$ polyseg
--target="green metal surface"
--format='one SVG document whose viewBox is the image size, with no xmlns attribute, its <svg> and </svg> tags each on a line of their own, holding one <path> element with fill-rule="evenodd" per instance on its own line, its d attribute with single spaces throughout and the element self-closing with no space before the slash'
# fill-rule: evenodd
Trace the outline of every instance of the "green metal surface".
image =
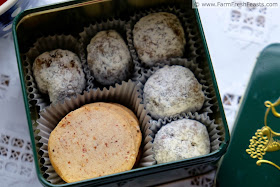
<svg viewBox="0 0 280 187">
<path fill-rule="evenodd" d="M 47 14 L 37 15 L 30 18 L 29 16 L 34 13 L 41 13 L 39 12 L 70 6 L 77 3 L 86 2 L 89 0 L 81 0 L 77 1 L 71 1 L 60 4 L 53 5 L 34 9 L 25 11 L 16 17 L 13 24 L 13 34 L 18 65 L 24 101 L 33 151 L 36 170 L 37 175 L 41 183 L 45 186 L 69 186 L 74 185 L 83 186 L 90 185 L 88 186 L 113 183 L 129 180 L 152 174 L 158 174 L 159 178 L 162 171 L 171 171 L 179 168 L 190 167 L 203 164 L 216 164 L 225 152 L 229 143 L 229 136 L 228 129 L 215 77 L 211 61 L 203 31 L 198 11 L 194 9 L 189 9 L 196 17 L 197 21 L 196 23 L 201 35 L 201 42 L 204 48 L 205 63 L 201 64 L 201 66 L 206 74 L 211 79 L 215 94 L 215 102 L 217 102 L 217 106 L 211 117 L 214 119 L 223 119 L 219 122 L 224 124 L 224 128 L 225 138 L 219 149 L 207 155 L 178 161 L 169 163 L 154 165 L 154 166 L 139 168 L 124 172 L 79 182 L 57 185 L 50 184 L 43 176 L 40 168 L 41 166 L 36 148 L 32 123 L 34 121 L 38 118 L 38 110 L 28 102 L 24 77 L 25 77 L 23 69 L 24 67 L 22 56 L 30 46 L 30 42 L 35 39 L 34 36 L 39 32 L 44 35 L 53 33 L 51 32 L 57 28 L 45 27 L 45 24 L 50 24 L 48 19 L 45 19 Z M 128 6 L 122 9 L 117 0 L 112 2 L 105 2 L 103 7 L 107 7 L 112 13 L 108 12 L 108 16 L 122 13 L 120 12 L 129 10 L 133 11 L 137 9 L 137 7 L 128 7 L 133 5 L 123 4 L 121 5 Z M 62 12 L 66 15 L 72 13 L 80 13 L 84 16 L 90 11 L 84 12 L 84 7 L 80 7 L 69 10 L 57 10 L 57 12 L 49 13 L 48 18 L 57 20 L 62 19 Z M 84 28 L 80 27 L 73 30 L 67 30 L 67 34 L 71 34 L 75 36 Z M 173 3 L 179 2 L 179 6 L 185 3 L 191 4 L 191 0 L 181 1 L 177 0 Z M 75 23 L 73 19 L 73 24 L 77 26 L 83 23 Z M 59 28 L 67 27 L 69 25 L 63 25 L 64 23 Z M 30 33 L 30 27 L 32 27 L 34 33 Z M 96 8 L 96 6 L 92 4 L 91 8 Z M 115 6 L 120 8 L 113 8 L 110 6 Z M 61 15 L 60 17 L 57 17 L 57 13 Z M 152 3 L 154 7 L 157 3 Z M 147 6 L 151 6 L 149 2 Z M 140 5 L 143 6 L 141 1 Z M 157 2 L 163 2 L 162 0 Z"/>
<path fill-rule="evenodd" d="M 254 136 L 256 131 L 264 126 L 264 117 L 266 109 L 263 102 L 268 101 L 275 102 L 280 96 L 280 88 L 279 84 L 280 80 L 280 44 L 274 44 L 267 47 L 263 50 L 258 58 L 245 93 L 232 131 L 231 142 L 229 146 L 228 151 L 224 157 L 218 174 L 217 181 L 218 186 L 224 187 L 261 186 L 280 186 L 280 170 L 268 164 L 263 164 L 259 166 L 256 165 L 257 158 L 253 159 L 245 152 L 250 143 L 249 140 Z M 269 114 L 267 120 L 267 125 L 272 128 L 273 131 L 280 132 L 280 119 L 275 117 L 271 114 Z M 280 151 L 268 152 L 264 155 L 264 159 L 271 161 L 280 166 Z M 280 112 L 280 106 L 275 109 Z"/>
</svg>

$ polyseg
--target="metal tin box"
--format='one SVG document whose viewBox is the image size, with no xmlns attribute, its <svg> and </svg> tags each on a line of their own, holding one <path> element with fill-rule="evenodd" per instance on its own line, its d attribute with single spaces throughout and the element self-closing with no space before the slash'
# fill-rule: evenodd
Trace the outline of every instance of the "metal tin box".
<svg viewBox="0 0 280 187">
<path fill-rule="evenodd" d="M 232 132 L 232 142 L 230 145 L 227 153 L 222 160 L 217 177 L 217 182 L 218 186 L 264 186 L 279 186 L 280 181 L 279 174 L 280 166 L 279 158 L 280 154 L 279 147 L 279 101 L 279 96 L 280 88 L 276 83 L 280 81 L 279 76 L 280 68 L 279 64 L 280 52 L 280 43 L 274 43 L 264 48 L 260 53 L 258 57 L 246 90 L 243 97 L 235 122 Z M 267 139 L 266 143 L 261 139 Z M 259 150 L 260 146 L 263 148 Z M 231 180 L 230 184 L 227 182 Z"/>
<path fill-rule="evenodd" d="M 229 133 L 216 81 L 214 72 L 200 20 L 199 14 L 197 9 L 192 9 L 192 0 L 152 0 L 148 1 L 132 0 L 124 0 L 120 1 L 114 0 L 79 0 L 77 1 L 69 1 L 64 3 L 42 7 L 25 11 L 18 16 L 14 21 L 13 26 L 13 34 L 20 76 L 26 112 L 36 168 L 37 175 L 41 183 L 45 186 L 61 186 L 78 185 L 82 186 L 91 185 L 121 185 L 130 184 L 142 186 L 148 186 L 160 184 L 205 173 L 215 169 L 218 161 L 226 152 L 229 141 Z M 34 125 L 39 116 L 39 110 L 37 106 L 28 99 L 24 67 L 24 54 L 31 48 L 33 44 L 39 37 L 57 34 L 70 34 L 79 39 L 79 33 L 83 31 L 83 28 L 96 21 L 117 16 L 122 19 L 128 21 L 133 14 L 137 11 L 152 8 L 162 7 L 175 6 L 185 12 L 187 12 L 192 23 L 191 27 L 194 31 L 193 36 L 197 42 L 195 51 L 185 58 L 193 58 L 199 61 L 199 65 L 208 81 L 209 89 L 209 93 L 212 97 L 212 105 L 211 109 L 213 112 L 209 114 L 210 119 L 215 120 L 215 123 L 220 124 L 221 142 L 218 149 L 209 154 L 193 158 L 167 163 L 133 169 L 129 171 L 91 179 L 74 183 L 56 184 L 52 184 L 45 178 L 36 142 L 38 141 L 37 133 L 34 129 Z"/>
</svg>

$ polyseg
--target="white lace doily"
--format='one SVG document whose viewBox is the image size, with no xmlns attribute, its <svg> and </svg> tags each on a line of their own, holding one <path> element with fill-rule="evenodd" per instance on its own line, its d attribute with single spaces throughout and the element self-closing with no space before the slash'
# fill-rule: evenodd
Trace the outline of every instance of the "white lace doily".
<svg viewBox="0 0 280 187">
<path fill-rule="evenodd" d="M 243 83 L 237 82 L 236 82 L 229 85 L 221 90 L 220 91 L 221 97 L 223 104 L 224 110 L 226 117 L 228 125 L 228 126 L 230 133 L 232 129 L 234 124 L 235 118 L 237 114 L 238 108 L 239 110 L 239 105 L 240 103 L 246 87 L 246 83 L 248 82 L 241 82 Z"/>
<path fill-rule="evenodd" d="M 268 18 L 270 13 L 270 9 L 265 7 L 249 7 L 243 6 L 239 7 L 237 6 L 235 7 L 231 7 L 227 14 L 226 21 L 225 29 L 228 34 L 233 37 L 239 39 L 252 42 L 259 43 L 263 43 L 267 38 L 268 31 L 269 27 L 269 22 L 270 20 Z M 248 1 L 240 1 L 245 3 Z"/>
<path fill-rule="evenodd" d="M 17 180 L 15 181 L 10 180 L 13 185 L 17 182 L 25 183 L 29 184 L 34 179 L 35 173 L 34 167 L 32 150 L 29 138 L 20 134 L 16 134 L 15 132 L 4 129 L 0 129 L 0 173 L 1 177 L 7 177 L 16 176 Z"/>
</svg>

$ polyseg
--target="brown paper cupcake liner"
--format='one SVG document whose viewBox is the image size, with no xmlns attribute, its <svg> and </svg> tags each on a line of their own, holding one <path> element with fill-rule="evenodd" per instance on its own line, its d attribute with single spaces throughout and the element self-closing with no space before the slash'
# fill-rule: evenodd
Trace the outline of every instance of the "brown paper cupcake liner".
<svg viewBox="0 0 280 187">
<path fill-rule="evenodd" d="M 143 138 L 142 141 L 142 154 L 139 165 L 141 167 L 154 165 L 155 161 L 152 155 L 152 150 L 151 137 L 147 136 L 151 133 L 150 127 L 148 122 L 150 118 L 144 108 L 143 104 L 141 104 L 141 99 L 138 91 L 139 87 L 138 87 L 135 82 L 130 81 L 126 82 L 122 82 L 122 84 L 116 84 L 115 87 L 111 87 L 108 89 L 104 88 L 103 90 L 98 89 L 94 90 L 86 91 L 81 95 L 79 95 L 75 98 L 66 99 L 64 103 L 52 104 L 40 112 L 40 117 L 37 121 L 38 125 L 35 132 L 35 138 L 39 139 L 39 143 L 35 146 L 38 148 L 38 155 L 42 164 L 41 171 L 46 179 L 53 184 L 59 184 L 64 182 L 57 174 L 54 170 L 50 162 L 48 154 L 48 141 L 50 134 L 52 131 L 63 117 L 70 112 L 86 104 L 90 103 L 103 101 L 104 102 L 112 102 L 119 103 L 129 108 L 134 111 L 139 120 Z"/>
<path fill-rule="evenodd" d="M 208 133 L 210 141 L 210 153 L 215 151 L 218 150 L 222 142 L 224 141 L 225 137 L 225 133 L 224 129 L 223 124 L 218 124 L 213 121 L 215 120 L 211 120 L 207 114 L 200 114 L 194 113 L 196 114 L 183 114 L 185 115 L 179 117 L 177 120 L 182 119 L 192 119 L 198 121 L 206 126 Z M 161 120 L 156 121 L 154 120 L 150 120 L 149 124 L 151 127 L 151 133 L 149 136 L 152 138 L 151 143 L 153 143 L 155 136 L 157 133 L 161 128 L 163 126 L 170 122 L 171 121 L 159 119 Z"/>
<path fill-rule="evenodd" d="M 79 40 L 83 48 L 83 54 L 81 55 L 83 60 L 86 64 L 85 67 L 89 68 L 87 62 L 87 47 L 91 40 L 98 32 L 106 30 L 116 30 L 122 37 L 127 45 L 128 45 L 127 37 L 126 32 L 126 22 L 122 20 L 113 18 L 112 20 L 108 19 L 107 21 L 103 21 L 100 23 L 92 24 L 87 27 L 84 28 L 84 31 L 79 34 L 80 36 L 80 40 Z M 140 67 L 139 62 L 134 60 L 131 54 L 131 58 L 133 66 L 131 69 L 131 74 L 128 76 L 127 80 L 122 81 L 126 81 L 130 79 L 134 81 L 136 81 L 140 75 L 139 73 Z M 94 80 L 93 72 L 89 70 L 90 74 L 90 78 L 89 79 L 91 84 L 89 84 L 88 89 L 95 88 L 101 88 L 106 87 L 95 81 Z"/>
<path fill-rule="evenodd" d="M 199 111 L 195 112 L 183 112 L 179 114 L 168 117 L 163 118 L 163 120 L 169 121 L 176 120 L 181 117 L 185 115 L 196 114 L 207 114 L 212 113 L 212 111 L 211 107 L 213 106 L 212 101 L 213 98 L 209 97 L 209 91 L 208 93 L 209 87 L 202 72 L 202 69 L 199 68 L 197 63 L 196 63 L 192 60 L 177 58 L 171 58 L 173 59 L 162 61 L 161 63 L 157 63 L 154 67 L 152 67 L 149 69 L 144 69 L 142 75 L 139 79 L 139 83 L 138 83 L 141 89 L 138 91 L 140 92 L 143 103 L 144 105 L 143 92 L 144 86 L 149 77 L 153 74 L 159 69 L 165 66 L 166 65 L 172 66 L 173 65 L 179 65 L 187 68 L 191 70 L 194 74 L 198 81 L 202 86 L 202 90 L 205 96 L 205 100 L 203 105 L 201 109 Z M 152 119 L 157 120 L 159 119 L 153 116 L 152 115 Z"/>
<path fill-rule="evenodd" d="M 56 35 L 52 36 L 42 37 L 35 42 L 33 46 L 24 56 L 24 67 L 25 79 L 27 90 L 28 97 L 29 101 L 29 104 L 39 106 L 40 110 L 42 110 L 42 109 L 50 104 L 49 98 L 46 94 L 42 94 L 39 90 L 36 83 L 34 76 L 33 77 L 32 67 L 34 60 L 40 55 L 45 52 L 57 49 L 63 49 L 71 51 L 78 55 L 80 59 L 81 59 L 81 56 L 79 56 L 82 52 L 82 48 L 80 44 L 73 36 L 69 35 Z M 85 77 L 87 81 L 86 85 L 88 85 L 89 84 L 88 77 L 89 72 L 84 68 Z"/>
<path fill-rule="evenodd" d="M 185 35 L 186 43 L 183 57 L 180 58 L 183 58 L 194 59 L 200 55 L 204 53 L 202 53 L 203 48 L 201 45 L 201 43 L 198 29 L 193 25 L 196 25 L 196 18 L 191 14 L 187 12 L 182 12 L 179 8 L 175 7 L 169 7 L 164 6 L 166 7 L 160 7 L 136 12 L 131 18 L 129 22 L 128 22 L 126 26 L 127 30 L 127 39 L 129 48 L 131 53 L 134 60 L 139 62 L 141 66 L 141 67 L 148 68 L 144 64 L 140 63 L 141 61 L 138 56 L 137 52 L 134 46 L 133 39 L 133 32 L 132 32 L 135 24 L 143 17 L 149 14 L 159 12 L 168 12 L 173 14 L 177 16 L 179 19 L 182 25 Z"/>
</svg>

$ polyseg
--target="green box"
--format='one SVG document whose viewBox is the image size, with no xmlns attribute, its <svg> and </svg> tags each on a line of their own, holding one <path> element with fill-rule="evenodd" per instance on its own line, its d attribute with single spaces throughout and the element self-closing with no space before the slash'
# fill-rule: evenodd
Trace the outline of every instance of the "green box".
<svg viewBox="0 0 280 187">
<path fill-rule="evenodd" d="M 265 151 L 265 153 L 260 160 L 257 158 L 252 158 L 248 151 L 251 139 L 255 136 L 258 129 L 262 129 L 265 125 L 265 115 L 267 108 L 265 104 L 266 101 L 273 103 L 279 100 L 280 92 L 280 88 L 278 84 L 278 79 L 280 82 L 280 65 L 279 61 L 280 57 L 280 43 L 272 44 L 263 49 L 258 57 L 253 71 L 239 109 L 231 135 L 232 135 L 232 141 L 229 146 L 227 154 L 223 158 L 217 177 L 217 183 L 221 186 L 235 187 L 236 186 L 242 187 L 253 186 L 268 186 L 273 187 L 279 186 L 280 182 L 279 174 L 280 174 L 279 168 L 275 167 L 266 161 L 272 162 L 279 167 L 280 163 L 280 151 L 276 149 L 272 151 Z M 271 128 L 274 132 L 280 133 L 280 128 L 279 124 L 280 118 L 274 115 L 271 109 L 270 109 L 267 116 L 267 126 Z M 279 144 L 279 134 L 275 136 L 272 133 L 271 137 L 274 139 L 268 139 L 270 144 L 274 141 Z M 255 154 L 262 153 L 257 151 L 257 146 L 254 146 Z M 275 110 L 279 112 L 280 107 L 275 105 Z M 264 161 L 257 166 L 257 161 L 261 160 Z M 258 137 L 258 142 L 254 142 L 258 145 L 261 142 Z M 264 147 L 269 147 L 268 144 L 263 144 Z"/>
<path fill-rule="evenodd" d="M 79 0 L 77 1 L 70 1 L 62 3 L 38 8 L 25 11 L 16 17 L 13 24 L 13 34 L 23 95 L 34 157 L 36 172 L 41 183 L 45 186 L 65 186 L 76 185 L 80 186 L 93 185 L 115 184 L 120 185 L 130 182 L 139 186 L 155 185 L 181 179 L 176 173 L 181 172 L 185 173 L 184 178 L 202 174 L 217 167 L 217 163 L 221 157 L 225 154 L 229 143 L 229 134 L 226 120 L 213 69 L 212 64 L 200 19 L 198 10 L 192 8 L 192 0 L 151 0 L 147 1 L 133 0 L 125 0 L 121 1 L 113 0 Z M 39 112 L 34 103 L 29 102 L 27 95 L 24 67 L 24 55 L 33 44 L 38 37 L 56 34 L 70 34 L 75 37 L 79 37 L 78 33 L 82 31 L 85 26 L 89 25 L 92 21 L 116 16 L 128 20 L 130 15 L 139 10 L 167 5 L 179 7 L 181 10 L 186 11 L 192 15 L 193 22 L 193 26 L 198 32 L 199 47 L 198 55 L 193 57 L 202 62 L 199 65 L 209 82 L 209 87 L 211 87 L 210 93 L 213 98 L 213 113 L 210 114 L 210 118 L 215 120 L 216 123 L 221 124 L 221 132 L 223 132 L 223 137 L 219 149 L 209 154 L 193 158 L 173 162 L 134 169 L 120 173 L 96 178 L 74 183 L 55 185 L 50 183 L 44 178 L 36 145 L 36 134 L 33 125 L 39 116 Z M 196 170 L 196 172 L 188 172 L 186 171 Z"/>
</svg>

